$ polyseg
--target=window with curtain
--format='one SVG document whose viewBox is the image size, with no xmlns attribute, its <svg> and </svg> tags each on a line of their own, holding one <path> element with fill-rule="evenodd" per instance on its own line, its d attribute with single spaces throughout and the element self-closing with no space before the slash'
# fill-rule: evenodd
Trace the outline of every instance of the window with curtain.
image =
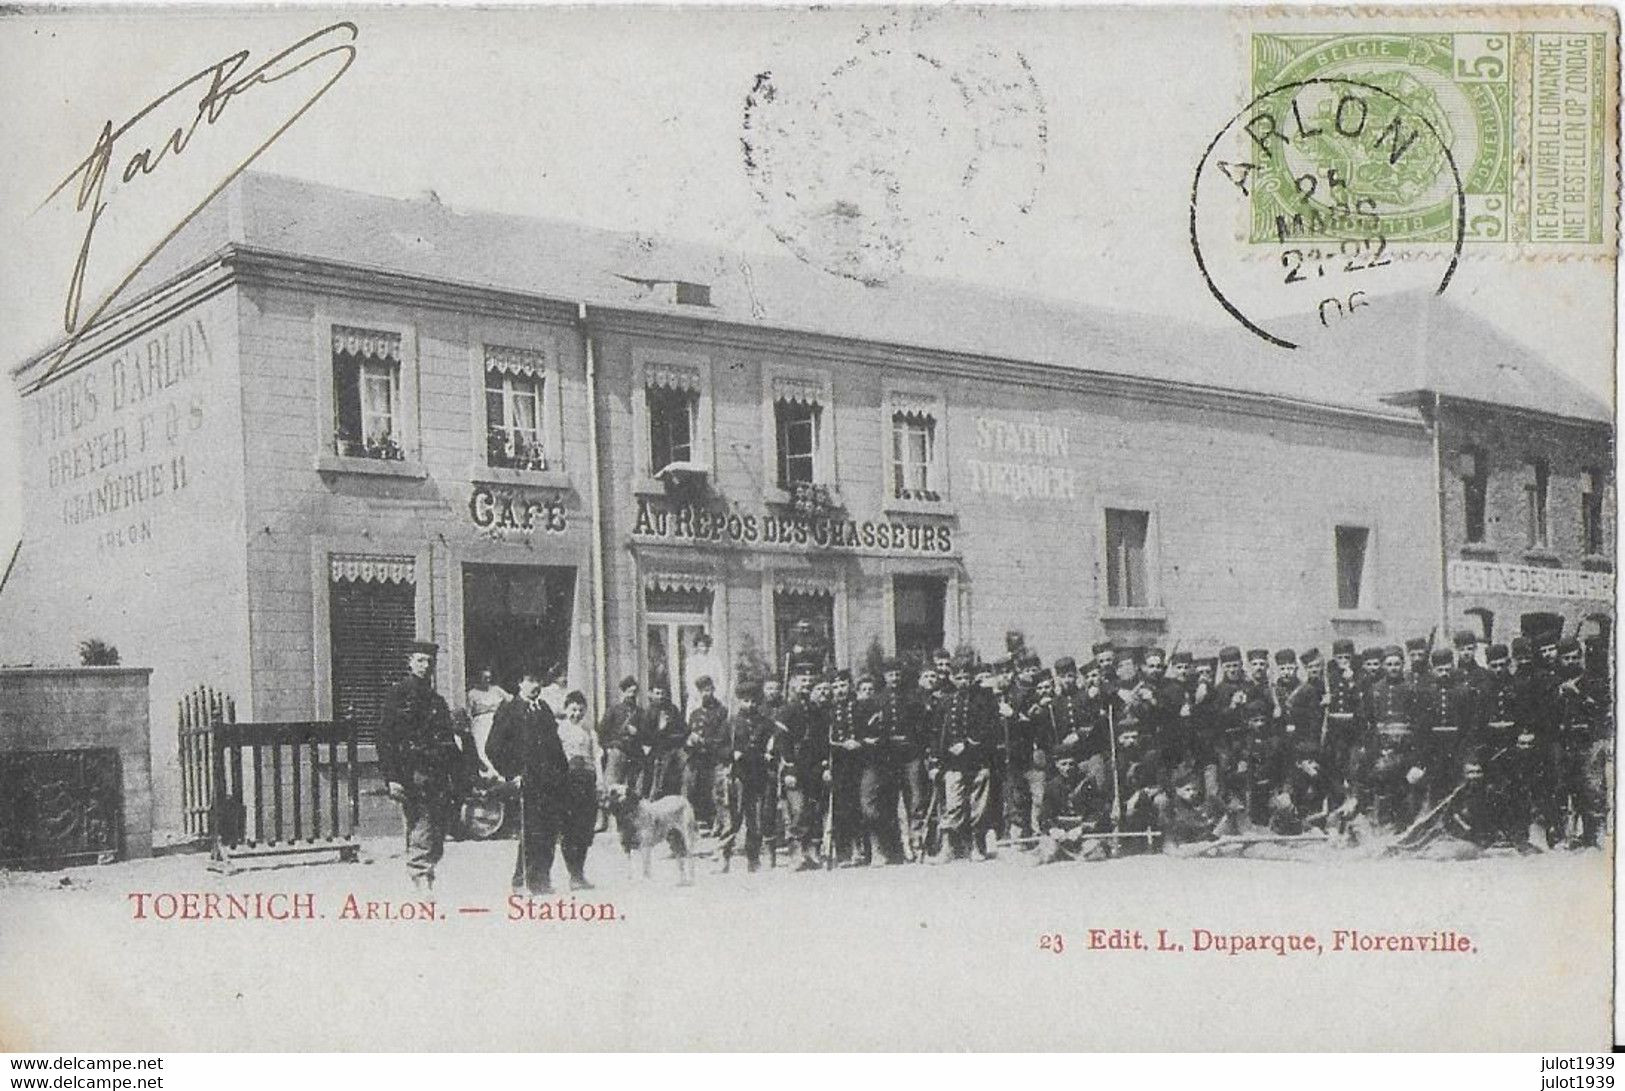
<svg viewBox="0 0 1625 1091">
<path fill-rule="evenodd" d="M 940 498 L 933 479 L 935 455 L 935 419 L 931 414 L 919 411 L 899 411 L 892 415 L 892 496 L 897 499 L 914 500 L 936 500 Z"/>
<path fill-rule="evenodd" d="M 650 432 L 650 472 L 655 473 L 674 463 L 695 461 L 695 440 L 699 401 L 698 392 L 686 388 L 660 385 L 648 387 L 645 392 Z"/>
<path fill-rule="evenodd" d="M 401 340 L 399 334 L 337 326 L 332 331 L 332 358 L 335 400 L 335 451 L 342 456 L 395 460 L 405 458 L 401 424 Z"/>
<path fill-rule="evenodd" d="M 548 465 L 544 424 L 545 367 L 541 353 L 528 349 L 487 346 L 485 350 L 487 464 L 497 467 L 525 470 L 546 470 Z"/>
</svg>

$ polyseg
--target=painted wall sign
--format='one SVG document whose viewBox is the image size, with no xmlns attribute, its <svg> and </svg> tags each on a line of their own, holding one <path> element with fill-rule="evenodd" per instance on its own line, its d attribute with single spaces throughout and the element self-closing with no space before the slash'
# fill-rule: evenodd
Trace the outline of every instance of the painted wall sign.
<svg viewBox="0 0 1625 1091">
<path fill-rule="evenodd" d="M 1613 602 L 1615 578 L 1612 573 L 1538 567 L 1454 559 L 1448 566 L 1449 590 L 1454 593 L 1504 594 L 1508 595 Z"/>
<path fill-rule="evenodd" d="M 673 506 L 656 500 L 640 499 L 632 533 L 635 538 L 725 544 L 764 544 L 824 550 L 865 550 L 904 554 L 945 554 L 953 551 L 952 527 L 935 523 L 841 519 L 837 517 L 810 517 L 769 513 L 740 513 L 722 505 L 706 507 L 689 504 Z"/>
<path fill-rule="evenodd" d="M 1000 497 L 1018 501 L 1035 500 L 1074 500 L 1078 494 L 1076 470 L 1063 464 L 1070 458 L 1070 429 L 1032 421 L 1013 421 L 995 417 L 977 416 L 975 423 L 977 455 L 965 460 L 969 491 L 974 494 Z"/>
<path fill-rule="evenodd" d="M 69 528 L 95 523 L 98 545 L 109 549 L 151 540 L 153 502 L 189 488 L 188 439 L 204 426 L 205 398 L 198 379 L 212 366 L 212 355 L 203 319 L 196 318 L 126 345 L 108 357 L 70 374 L 27 398 L 26 409 L 29 441 L 43 460 L 45 490 L 54 495 L 61 523 Z"/>
<path fill-rule="evenodd" d="M 476 485 L 471 492 L 468 506 L 471 519 L 475 526 L 496 535 L 507 532 L 528 535 L 538 530 L 547 533 L 563 533 L 567 528 L 566 508 L 557 495 L 538 495 L 521 489 Z"/>
</svg>

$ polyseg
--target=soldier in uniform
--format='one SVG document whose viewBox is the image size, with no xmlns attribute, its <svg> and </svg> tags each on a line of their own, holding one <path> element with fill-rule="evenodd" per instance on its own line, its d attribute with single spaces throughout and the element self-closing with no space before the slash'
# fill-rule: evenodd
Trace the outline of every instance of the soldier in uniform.
<svg viewBox="0 0 1625 1091">
<path fill-rule="evenodd" d="M 1478 636 L 1469 629 L 1457 630 L 1453 637 L 1456 661 L 1455 665 L 1457 678 L 1470 684 L 1480 691 L 1481 696 L 1488 687 L 1487 672 L 1478 662 L 1477 651 L 1479 643 Z"/>
<path fill-rule="evenodd" d="M 1313 746 L 1319 766 L 1329 782 L 1335 781 L 1336 777 L 1325 761 L 1323 755 L 1327 702 L 1324 666 L 1318 648 L 1309 648 L 1300 657 L 1303 676 L 1282 699 L 1284 742 L 1293 747 Z"/>
<path fill-rule="evenodd" d="M 1407 677 L 1406 650 L 1397 645 L 1384 649 L 1383 676 L 1371 686 L 1370 713 L 1377 735 L 1376 756 L 1371 763 L 1369 778 L 1374 813 L 1380 824 L 1407 825 L 1420 808 L 1422 789 L 1420 785 L 1427 772 L 1417 748 L 1417 724 L 1420 719 L 1416 689 Z"/>
<path fill-rule="evenodd" d="M 829 751 L 826 772 L 826 803 L 833 807 L 832 837 L 838 863 L 869 864 L 869 846 L 864 830 L 861 795 L 864 766 L 856 700 L 852 692 L 850 671 L 842 667 L 830 679 L 830 698 L 827 710 Z"/>
<path fill-rule="evenodd" d="M 885 864 L 899 864 L 904 858 L 898 824 L 899 779 L 900 764 L 896 750 L 899 741 L 909 741 L 901 735 L 896 696 L 888 697 L 879 690 L 872 676 L 864 675 L 858 680 L 854 706 L 855 731 L 861 747 L 856 754 L 860 769 L 857 791 L 862 824 L 858 837 L 868 851 L 878 846 Z"/>
<path fill-rule="evenodd" d="M 1234 783 L 1249 822 L 1260 827 L 1268 825 L 1273 788 L 1279 781 L 1283 748 L 1272 724 L 1273 709 L 1266 701 L 1254 699 L 1247 702 L 1240 711 L 1243 725 L 1243 739 L 1240 759 L 1236 762 Z"/>
<path fill-rule="evenodd" d="M 1351 770 L 1357 759 L 1356 750 L 1359 743 L 1362 714 L 1362 693 L 1354 667 L 1355 649 L 1353 641 L 1346 638 L 1338 638 L 1333 645 L 1333 657 L 1327 665 L 1323 685 L 1325 731 L 1322 742 L 1322 761 L 1332 779 L 1336 805 L 1340 805 Z"/>
<path fill-rule="evenodd" d="M 1165 675 L 1155 687 L 1156 729 L 1157 745 L 1164 761 L 1170 768 L 1183 765 L 1193 760 L 1195 749 L 1193 726 L 1194 707 L 1191 703 L 1189 686 L 1192 657 L 1189 652 L 1176 651 L 1169 657 Z"/>
<path fill-rule="evenodd" d="M 890 761 L 908 820 L 911 842 L 915 842 L 921 833 L 930 795 L 925 766 L 926 716 L 923 696 L 917 688 L 906 686 L 902 664 L 895 657 L 883 661 L 882 686 L 876 695 L 877 709 L 884 715 L 880 725 L 887 743 L 885 752 Z"/>
<path fill-rule="evenodd" d="M 811 622 L 805 618 L 797 621 L 792 630 L 789 647 L 785 653 L 783 672 L 786 679 L 798 673 L 821 674 L 830 666 L 830 654 L 826 643 L 815 630 Z"/>
<path fill-rule="evenodd" d="M 453 728 L 448 704 L 434 689 L 432 673 L 437 644 L 419 640 L 407 657 L 407 676 L 392 688 L 384 701 L 378 735 L 378 757 L 389 797 L 401 805 L 405 829 L 407 870 L 416 890 L 432 891 L 436 864 L 442 858 L 444 839 L 454 805 L 454 787 L 458 768 L 464 759 L 461 743 Z"/>
<path fill-rule="evenodd" d="M 1455 788 L 1464 757 L 1480 744 L 1486 729 L 1478 687 L 1456 674 L 1456 655 L 1451 649 L 1438 648 L 1431 655 L 1433 675 L 1430 680 L 1418 686 L 1419 728 L 1426 732 L 1426 739 L 1420 741 L 1425 752 L 1431 797 L 1436 800 Z"/>
<path fill-rule="evenodd" d="M 1558 710 L 1558 800 L 1564 813 L 1573 819 L 1564 825 L 1565 839 L 1571 847 L 1594 847 L 1606 818 L 1609 800 L 1607 791 L 1608 741 L 1605 731 L 1608 694 L 1605 675 L 1586 671 L 1580 641 L 1569 637 L 1559 644 L 1556 695 Z"/>
<path fill-rule="evenodd" d="M 807 870 L 819 867 L 815 852 L 821 829 L 821 787 L 818 770 L 828 746 L 818 735 L 823 725 L 821 714 L 813 708 L 810 698 L 813 677 L 804 671 L 791 675 L 787 700 L 778 712 L 779 731 L 775 734 L 775 751 L 778 761 L 787 830 L 797 843 L 800 870 Z"/>
<path fill-rule="evenodd" d="M 941 770 L 943 795 L 941 826 L 944 843 L 940 860 L 967 858 L 973 845 L 981 855 L 987 855 L 982 836 L 989 831 L 989 797 L 991 793 L 990 736 L 997 715 L 987 691 L 972 687 L 972 663 L 962 657 L 953 663 L 950 679 L 953 689 L 936 707 L 934 757 Z"/>
<path fill-rule="evenodd" d="M 1293 693 L 1300 685 L 1299 662 L 1296 652 L 1291 649 L 1278 649 L 1275 654 L 1276 674 L 1271 684 L 1272 692 L 1272 706 L 1276 711 L 1277 719 L 1284 719 L 1288 703 Z"/>
<path fill-rule="evenodd" d="M 761 680 L 761 695 L 757 706 L 759 710 L 771 718 L 784 703 L 783 683 L 775 676 Z"/>
<path fill-rule="evenodd" d="M 1374 646 L 1364 649 L 1360 654 L 1361 666 L 1359 680 L 1362 689 L 1368 693 L 1371 686 L 1384 676 L 1384 651 L 1383 647 Z"/>
<path fill-rule="evenodd" d="M 512 879 L 512 889 L 540 896 L 552 894 L 550 875 L 556 849 L 565 830 L 569 767 L 555 718 L 548 704 L 540 698 L 541 682 L 536 671 L 527 671 L 522 675 L 517 699 L 505 703 L 496 714 L 487 748 L 491 763 L 503 777 L 519 781 L 521 832 Z"/>
<path fill-rule="evenodd" d="M 1204 800 L 1217 801 L 1220 797 L 1218 760 L 1223 744 L 1223 725 L 1217 690 L 1217 657 L 1206 657 L 1194 661 L 1181 714 L 1189 707 L 1188 732 L 1193 750 L 1194 761 L 1202 776 Z"/>
<path fill-rule="evenodd" d="M 728 871 L 741 831 L 744 835 L 744 851 L 749 872 L 758 870 L 764 830 L 770 830 L 774 823 L 771 782 L 775 727 L 759 706 L 763 696 L 761 684 L 747 679 L 735 689 L 735 712 L 726 722 L 723 744 L 718 752 L 719 766 L 732 784 L 725 793 L 724 830 L 720 845 L 724 871 Z"/>
<path fill-rule="evenodd" d="M 1404 646 L 1407 662 L 1408 678 L 1413 684 L 1425 680 L 1430 674 L 1429 656 L 1430 654 L 1429 641 L 1422 637 L 1413 637 L 1406 640 Z"/>
<path fill-rule="evenodd" d="M 1209 786 L 1212 796 L 1228 805 L 1243 798 L 1245 793 L 1236 779 L 1237 764 L 1241 761 L 1246 739 L 1246 719 L 1243 710 L 1251 698 L 1247 685 L 1240 647 L 1227 645 L 1219 649 L 1218 662 L 1220 677 L 1214 688 L 1212 702 L 1217 728 L 1214 734 L 1214 775 Z"/>
<path fill-rule="evenodd" d="M 700 675 L 692 683 L 697 697 L 688 715 L 688 732 L 683 745 L 685 756 L 683 764 L 682 793 L 689 801 L 701 826 L 719 832 L 728 820 L 723 801 L 728 789 L 729 775 L 726 765 L 717 759 L 723 750 L 729 720 L 728 711 L 716 697 L 714 681 L 709 675 Z"/>
<path fill-rule="evenodd" d="M 1094 664 L 1099 668 L 1102 679 L 1109 686 L 1116 689 L 1118 681 L 1117 667 L 1118 653 L 1112 641 L 1108 639 L 1094 643 L 1091 648 L 1091 653 Z"/>
</svg>

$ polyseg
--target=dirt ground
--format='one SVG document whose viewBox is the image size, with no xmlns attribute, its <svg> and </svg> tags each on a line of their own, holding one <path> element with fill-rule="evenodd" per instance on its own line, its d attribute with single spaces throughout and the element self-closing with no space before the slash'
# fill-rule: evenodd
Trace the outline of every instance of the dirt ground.
<svg viewBox="0 0 1625 1091">
<path fill-rule="evenodd" d="M 0 873 L 0 1049 L 404 1050 L 677 1049 L 1601 1049 L 1611 1040 L 1612 853 L 1597 851 L 1453 861 L 1375 858 L 1370 853 L 1296 852 L 1297 859 L 1181 859 L 1159 855 L 1032 867 L 1027 854 L 1009 852 L 990 862 L 810 872 L 719 873 L 716 859 L 700 860 L 695 885 L 678 886 L 675 862 L 657 857 L 653 881 L 631 876 L 611 836 L 603 835 L 587 864 L 597 890 L 509 908 L 512 842 L 450 843 L 428 920 L 384 919 L 421 914 L 393 838 L 366 842 L 361 863 L 265 867 L 221 877 L 196 853 L 47 873 Z M 286 912 L 299 894 L 316 919 L 191 920 L 207 903 L 185 894 L 288 895 L 259 905 Z M 1414 934 L 1456 950 L 1387 950 Z"/>
</svg>

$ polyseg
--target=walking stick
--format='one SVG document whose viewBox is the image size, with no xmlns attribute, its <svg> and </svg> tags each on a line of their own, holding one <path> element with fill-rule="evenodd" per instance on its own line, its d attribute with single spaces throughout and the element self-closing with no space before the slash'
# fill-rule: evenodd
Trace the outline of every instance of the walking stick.
<svg viewBox="0 0 1625 1091">
<path fill-rule="evenodd" d="M 919 848 L 916 857 L 915 863 L 924 863 L 928 854 L 932 824 L 938 820 L 938 795 L 939 787 L 937 779 L 933 775 L 932 780 L 932 790 L 921 828 Z"/>
<path fill-rule="evenodd" d="M 525 819 L 525 792 L 526 786 L 524 776 L 519 777 L 519 852 L 521 880 L 527 894 L 532 890 L 528 872 L 528 848 Z"/>
</svg>

